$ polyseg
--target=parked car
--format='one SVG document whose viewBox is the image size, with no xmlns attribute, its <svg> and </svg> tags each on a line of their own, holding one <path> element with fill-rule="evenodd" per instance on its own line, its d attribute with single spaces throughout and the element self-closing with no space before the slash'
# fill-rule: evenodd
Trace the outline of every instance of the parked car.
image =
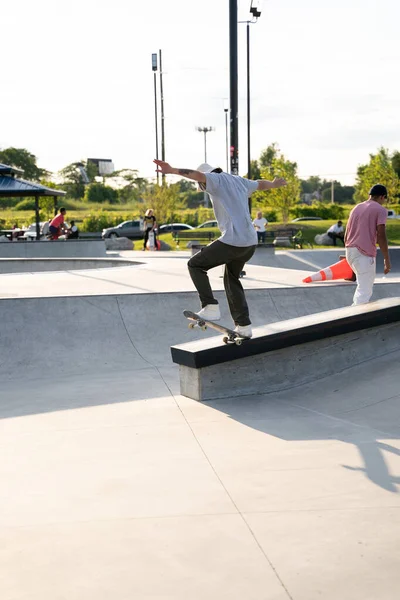
<svg viewBox="0 0 400 600">
<path fill-rule="evenodd" d="M 24 233 L 21 237 L 21 239 L 30 240 L 36 240 L 36 223 L 33 223 L 26 229 Z M 44 224 L 44 222 L 39 222 L 40 230 L 41 231 Z"/>
<path fill-rule="evenodd" d="M 103 229 L 102 234 L 102 239 L 110 238 L 125 237 L 131 239 L 141 239 L 143 236 L 143 220 L 139 219 L 141 220 L 127 221 L 121 223 L 115 227 L 107 228 Z"/>
<path fill-rule="evenodd" d="M 309 221 L 313 221 L 324 220 L 320 217 L 316 217 L 310 216 L 308 217 L 301 217 L 293 219 L 291 222 Z"/>
<path fill-rule="evenodd" d="M 396 213 L 397 212 L 392 209 L 388 209 L 388 218 L 391 219 L 400 219 L 400 215 Z"/>
<path fill-rule="evenodd" d="M 193 227 L 187 224 L 179 223 L 168 223 L 170 224 L 165 224 L 161 225 L 158 229 L 158 233 L 160 234 L 164 234 L 179 231 L 186 230 L 190 230 L 194 229 Z"/>
<path fill-rule="evenodd" d="M 218 228 L 218 222 L 215 220 L 210 220 L 203 223 L 197 227 L 198 229 L 201 228 Z"/>
</svg>

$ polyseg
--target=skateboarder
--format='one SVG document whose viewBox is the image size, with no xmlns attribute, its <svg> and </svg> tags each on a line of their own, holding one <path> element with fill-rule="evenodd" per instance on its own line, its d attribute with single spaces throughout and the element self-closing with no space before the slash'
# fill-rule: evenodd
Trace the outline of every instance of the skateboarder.
<svg viewBox="0 0 400 600">
<path fill-rule="evenodd" d="M 345 239 L 346 253 L 347 260 L 356 275 L 357 281 L 357 287 L 353 299 L 353 305 L 368 303 L 372 295 L 376 271 L 376 243 L 378 243 L 384 258 L 384 274 L 389 273 L 391 269 L 386 231 L 387 210 L 382 206 L 387 200 L 387 188 L 380 184 L 375 184 L 370 190 L 368 200 L 361 203 L 354 207 L 350 214 L 346 229 Z"/>
<path fill-rule="evenodd" d="M 255 181 L 225 173 L 219 168 L 214 168 L 207 164 L 202 164 L 197 170 L 174 168 L 166 162 L 154 160 L 160 173 L 178 175 L 196 181 L 203 191 L 208 191 L 221 234 L 220 238 L 204 248 L 189 260 L 188 265 L 190 275 L 199 295 L 202 308 L 197 314 L 208 320 L 215 321 L 220 320 L 220 309 L 211 289 L 207 272 L 216 266 L 225 265 L 224 284 L 230 311 L 235 325 L 235 331 L 244 337 L 252 337 L 252 331 L 248 307 L 243 288 L 238 278 L 245 264 L 252 257 L 258 242 L 257 237 L 248 208 L 248 198 L 256 190 L 268 190 L 286 185 L 286 180 L 277 177 L 273 182 L 264 180 Z"/>
</svg>

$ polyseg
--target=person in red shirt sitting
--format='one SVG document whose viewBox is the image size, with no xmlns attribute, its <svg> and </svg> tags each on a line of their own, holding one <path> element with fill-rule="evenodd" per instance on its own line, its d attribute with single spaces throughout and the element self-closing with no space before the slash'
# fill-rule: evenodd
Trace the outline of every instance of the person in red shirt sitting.
<svg viewBox="0 0 400 600">
<path fill-rule="evenodd" d="M 58 215 L 55 216 L 50 223 L 49 230 L 52 236 L 52 239 L 55 240 L 67 229 L 64 225 L 66 210 L 64 207 L 61 207 Z"/>
</svg>

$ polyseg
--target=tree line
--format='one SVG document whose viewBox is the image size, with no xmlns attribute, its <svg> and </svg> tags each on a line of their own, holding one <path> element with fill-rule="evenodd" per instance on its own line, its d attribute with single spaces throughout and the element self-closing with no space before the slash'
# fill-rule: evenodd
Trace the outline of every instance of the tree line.
<svg viewBox="0 0 400 600">
<path fill-rule="evenodd" d="M 82 160 L 69 164 L 56 174 L 38 167 L 36 157 L 26 149 L 10 147 L 0 151 L 0 162 L 22 169 L 23 178 L 67 191 L 66 204 L 70 200 L 80 202 L 113 205 L 136 205 L 138 208 L 151 205 L 157 213 L 160 220 L 168 220 L 168 215 L 190 208 L 198 208 L 203 203 L 203 193 L 198 191 L 194 183 L 184 179 L 172 184 L 159 185 L 140 176 L 137 170 L 128 168 L 116 171 L 110 175 L 100 176 L 97 165 L 89 161 Z M 251 179 L 272 179 L 276 177 L 284 177 L 288 183 L 286 187 L 266 192 L 258 192 L 253 195 L 253 209 L 261 209 L 269 213 L 272 221 L 274 212 L 279 211 L 285 223 L 296 210 L 296 216 L 301 216 L 300 207 L 310 205 L 320 207 L 331 200 L 332 181 L 324 179 L 317 175 L 302 180 L 298 175 L 298 164 L 286 158 L 275 142 L 262 151 L 259 159 L 251 162 Z M 397 203 L 400 193 L 400 152 L 396 151 L 392 152 L 382 147 L 374 154 L 370 154 L 369 162 L 358 167 L 355 186 L 343 186 L 338 180 L 333 182 L 335 205 L 349 204 L 361 201 L 367 198 L 369 188 L 375 183 L 381 183 L 388 188 L 389 202 Z M 17 199 L 1 199 L 2 207 L 28 208 L 27 201 Z"/>
</svg>

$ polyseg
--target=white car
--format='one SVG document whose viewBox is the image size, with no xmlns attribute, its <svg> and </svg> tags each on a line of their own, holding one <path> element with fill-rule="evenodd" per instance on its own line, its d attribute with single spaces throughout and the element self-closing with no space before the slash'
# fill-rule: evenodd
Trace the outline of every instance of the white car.
<svg viewBox="0 0 400 600">
<path fill-rule="evenodd" d="M 204 228 L 218 228 L 218 222 L 215 220 L 211 220 L 207 221 L 198 226 L 197 229 Z"/>
<path fill-rule="evenodd" d="M 400 215 L 396 213 L 397 212 L 392 209 L 388 209 L 388 219 L 400 219 Z"/>
<path fill-rule="evenodd" d="M 179 223 L 168 223 L 170 224 L 165 224 L 161 225 L 158 229 L 158 233 L 161 234 L 169 233 L 174 232 L 186 230 L 191 230 L 194 228 L 193 227 L 187 224 Z"/>
</svg>

